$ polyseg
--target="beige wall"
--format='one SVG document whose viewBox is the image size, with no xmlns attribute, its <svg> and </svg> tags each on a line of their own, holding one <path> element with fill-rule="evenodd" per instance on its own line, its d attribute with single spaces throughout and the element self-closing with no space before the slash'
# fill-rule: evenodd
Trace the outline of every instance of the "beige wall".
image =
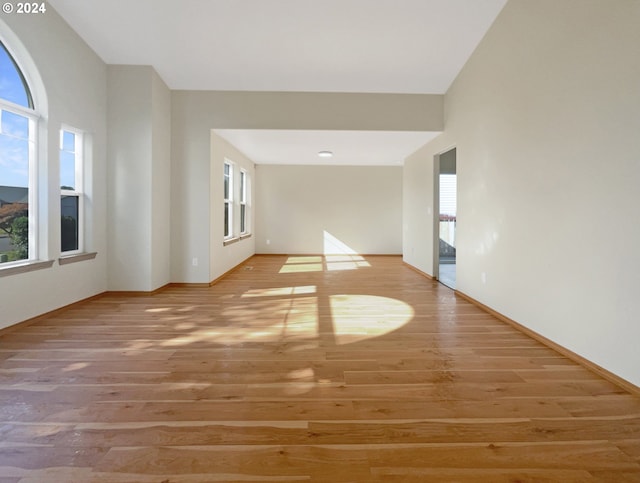
<svg viewBox="0 0 640 483">
<path fill-rule="evenodd" d="M 453 145 L 457 147 L 458 189 L 457 288 L 507 316 L 630 381 L 640 386 L 640 354 L 636 348 L 640 335 L 639 313 L 640 261 L 640 225 L 636 223 L 640 194 L 640 115 L 640 65 L 637 54 L 640 43 L 640 3 L 632 0 L 510 0 L 445 97 L 445 132 L 409 159 L 405 166 L 405 180 L 413 180 L 405 195 L 406 228 L 405 260 L 432 274 L 428 251 L 418 248 L 432 239 L 432 220 L 422 215 L 433 197 L 431 172 L 434 155 Z M 616 237 L 611 237 L 611 227 L 616 227 Z"/>
<path fill-rule="evenodd" d="M 211 136 L 211 194 L 210 205 L 211 209 L 210 234 L 210 273 L 209 277 L 211 281 L 216 279 L 255 253 L 255 231 L 254 224 L 255 214 L 253 210 L 254 203 L 255 169 L 254 163 L 232 145 L 212 131 Z M 224 185 L 223 180 L 225 159 L 231 161 L 236 168 L 234 182 L 234 225 L 234 235 L 240 235 L 240 223 L 238 203 L 239 199 L 239 169 L 244 169 L 248 176 L 248 203 L 249 209 L 248 218 L 251 236 L 224 246 Z"/>
<path fill-rule="evenodd" d="M 173 282 L 208 283 L 214 274 L 211 269 L 217 262 L 210 260 L 212 254 L 210 248 L 211 232 L 216 228 L 205 220 L 213 220 L 210 203 L 213 195 L 211 182 L 211 130 L 216 128 L 275 129 L 309 129 L 415 131 L 439 131 L 443 126 L 443 96 L 433 95 L 297 93 L 172 91 L 172 107 L 171 237 L 171 278 Z M 193 265 L 193 258 L 198 258 L 198 266 Z"/>
<path fill-rule="evenodd" d="M 285 129 L 318 130 L 429 131 L 441 131 L 443 126 L 443 111 L 444 95 L 408 94 L 326 93 L 218 91 L 173 91 L 174 101 L 183 110 L 199 118 L 207 118 L 208 128 L 231 129 Z"/>
<path fill-rule="evenodd" d="M 159 75 L 153 69 L 151 82 L 152 96 L 152 153 L 151 162 L 152 180 L 151 184 L 152 208 L 151 256 L 152 260 L 151 273 L 151 289 L 154 290 L 165 285 L 170 282 L 170 250 L 171 226 L 170 222 L 171 200 L 171 151 L 170 147 L 171 135 L 171 95 L 169 89 Z"/>
<path fill-rule="evenodd" d="M 127 66 L 109 65 L 108 70 L 108 105 L 109 221 L 109 269 L 108 288 L 112 290 L 151 291 L 169 283 L 170 251 L 170 91 L 154 70 L 148 66 Z"/>
<path fill-rule="evenodd" d="M 256 193 L 256 252 L 261 253 L 307 254 L 343 252 L 346 248 L 337 243 L 335 238 L 359 254 L 400 254 L 402 249 L 402 167 L 349 167 L 260 165 L 256 169 L 257 188 Z"/>
<path fill-rule="evenodd" d="M 440 135 L 436 140 L 421 148 L 405 160 L 403 173 L 403 260 L 429 275 L 434 275 L 434 203 L 435 199 L 433 190 L 434 184 L 433 147 Z"/>
<path fill-rule="evenodd" d="M 150 290 L 151 252 L 149 248 L 151 244 L 151 139 L 152 135 L 151 67 L 137 66 L 120 66 L 110 65 L 108 69 L 108 161 L 109 211 L 108 225 L 109 243 L 108 286 L 110 290 Z"/>
<path fill-rule="evenodd" d="M 16 323 L 102 292 L 106 289 L 106 268 L 107 260 L 106 223 L 106 66 L 95 54 L 53 10 L 48 8 L 46 15 L 3 15 L 0 21 L 0 36 L 15 53 L 28 78 L 40 77 L 43 87 L 42 92 L 35 92 L 37 107 L 45 107 L 41 121 L 42 130 L 38 139 L 40 146 L 39 186 L 40 258 L 57 260 L 60 250 L 59 131 L 63 124 L 85 131 L 89 150 L 85 167 L 86 210 L 89 216 L 85 227 L 86 250 L 99 252 L 96 259 L 60 266 L 57 262 L 49 269 L 0 278 L 0 328 Z M 66 70 L 64 65 L 74 65 Z M 35 82 L 31 87 L 38 90 Z"/>
</svg>

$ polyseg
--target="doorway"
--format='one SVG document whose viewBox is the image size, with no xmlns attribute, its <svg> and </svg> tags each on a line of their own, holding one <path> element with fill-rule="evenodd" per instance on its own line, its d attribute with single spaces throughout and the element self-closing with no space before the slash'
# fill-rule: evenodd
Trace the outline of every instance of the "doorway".
<svg viewBox="0 0 640 483">
<path fill-rule="evenodd" d="M 456 289 L 456 232 L 457 196 L 456 148 L 454 148 L 437 156 L 435 177 L 437 186 L 435 190 L 437 211 L 438 212 L 435 237 L 436 245 L 437 279 L 442 283 L 452 289 Z"/>
</svg>

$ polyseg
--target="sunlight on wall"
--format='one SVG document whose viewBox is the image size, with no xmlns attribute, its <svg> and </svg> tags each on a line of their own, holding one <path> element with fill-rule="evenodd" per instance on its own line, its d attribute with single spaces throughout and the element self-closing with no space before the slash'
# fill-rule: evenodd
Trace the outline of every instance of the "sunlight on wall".
<svg viewBox="0 0 640 483">
<path fill-rule="evenodd" d="M 285 263 L 278 272 L 282 274 L 287 273 L 316 272 L 346 270 L 353 270 L 371 266 L 364 257 L 360 255 L 353 249 L 330 233 L 325 230 L 323 233 L 323 250 L 324 256 L 292 256 L 288 257 Z"/>
<path fill-rule="evenodd" d="M 324 254 L 327 255 L 345 254 L 354 255 L 359 255 L 356 251 L 330 233 L 326 231 L 323 231 L 324 241 Z"/>
<path fill-rule="evenodd" d="M 399 300 L 385 297 L 369 295 L 330 295 L 330 307 L 336 344 L 340 345 L 352 343 L 383 335 L 402 327 L 412 319 L 415 312 L 411 306 Z M 368 307 L 364 311 L 363 307 Z"/>
<path fill-rule="evenodd" d="M 326 268 L 328 271 L 347 270 L 353 270 L 364 267 L 370 267 L 369 263 L 353 249 L 330 233 L 323 230 L 324 251 L 326 263 Z"/>
</svg>

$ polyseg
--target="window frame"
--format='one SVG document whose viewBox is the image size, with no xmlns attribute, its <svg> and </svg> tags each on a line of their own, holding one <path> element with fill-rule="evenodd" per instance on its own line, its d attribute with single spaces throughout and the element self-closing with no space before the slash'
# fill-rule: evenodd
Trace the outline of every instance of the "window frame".
<svg viewBox="0 0 640 483">
<path fill-rule="evenodd" d="M 5 42 L 0 37 L 0 42 L 8 54 L 19 75 L 27 95 L 29 108 L 0 97 L 0 122 L 1 124 L 2 111 L 26 118 L 28 122 L 27 154 L 28 158 L 28 196 L 28 249 L 27 258 L 12 261 L 0 262 L 0 268 L 4 269 L 32 263 L 39 260 L 39 217 L 38 204 L 39 174 L 38 170 L 39 136 L 39 127 L 40 117 L 34 103 L 32 93 L 23 71 L 12 52 Z"/>
<path fill-rule="evenodd" d="M 240 212 L 240 235 L 242 236 L 250 234 L 249 225 L 249 220 L 250 222 L 249 213 L 248 190 L 249 182 L 247 169 L 240 168 L 240 187 L 239 185 L 240 192 L 239 198 Z"/>
<path fill-rule="evenodd" d="M 224 205 L 223 212 L 223 237 L 225 241 L 234 238 L 234 209 L 233 205 L 234 201 L 234 163 L 229 160 L 225 159 L 223 166 L 223 193 Z M 227 220 L 226 225 L 224 224 L 224 220 Z M 227 233 L 224 229 L 228 229 Z M 227 174 L 227 167 L 229 168 Z"/>
<path fill-rule="evenodd" d="M 63 141 L 65 131 L 74 135 L 74 190 L 65 189 L 61 186 L 61 182 L 57 183 L 60 187 L 60 192 L 61 208 L 60 217 L 62 222 L 62 200 L 64 196 L 77 197 L 78 201 L 77 230 L 77 249 L 63 251 L 62 242 L 62 225 L 60 235 L 60 252 L 63 257 L 81 254 L 85 252 L 84 240 L 85 222 L 85 217 L 84 172 L 85 168 L 84 143 L 84 131 L 66 125 L 62 125 L 60 129 L 59 172 L 59 176 L 58 180 L 61 181 L 60 177 L 62 166 L 62 156 L 64 145 Z"/>
</svg>

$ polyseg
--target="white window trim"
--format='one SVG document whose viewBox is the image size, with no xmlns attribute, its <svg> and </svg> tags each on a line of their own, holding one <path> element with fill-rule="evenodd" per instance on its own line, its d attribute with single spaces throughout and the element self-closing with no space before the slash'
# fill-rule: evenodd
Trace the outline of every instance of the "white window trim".
<svg viewBox="0 0 640 483">
<path fill-rule="evenodd" d="M 240 194 L 239 198 L 240 212 L 240 235 L 244 236 L 250 233 L 249 215 L 248 188 L 248 182 L 249 176 L 247 170 L 240 168 Z M 242 228 L 242 207 L 244 207 L 244 231 Z"/>
<path fill-rule="evenodd" d="M 223 196 L 224 200 L 223 209 L 224 210 L 228 204 L 229 208 L 228 223 L 229 233 L 224 235 L 224 240 L 227 241 L 234 238 L 234 230 L 235 226 L 234 219 L 234 175 L 235 167 L 234 163 L 229 160 L 225 159 L 223 166 Z M 229 166 L 228 197 L 224 197 L 224 184 L 226 176 L 225 170 L 225 166 Z M 223 212 L 223 223 L 224 221 L 224 211 Z"/>
<path fill-rule="evenodd" d="M 60 131 L 60 151 L 62 151 L 63 145 L 63 133 L 66 131 L 74 134 L 75 138 L 74 148 L 75 158 L 75 175 L 74 190 L 60 189 L 60 199 L 64 196 L 78 196 L 78 249 L 74 250 L 62 251 L 61 240 L 60 235 L 60 249 L 62 257 L 70 256 L 85 253 L 84 240 L 85 223 L 84 208 L 84 146 L 84 132 L 80 130 L 66 125 L 62 125 Z"/>
<path fill-rule="evenodd" d="M 0 40 L 18 68 L 31 98 L 30 106 L 23 106 L 5 99 L 0 99 L 0 106 L 7 111 L 26 116 L 30 119 L 29 128 L 30 151 L 29 152 L 29 251 L 28 258 L 20 261 L 0 263 L 0 277 L 32 271 L 51 267 L 54 262 L 48 259 L 49 251 L 49 221 L 48 216 L 49 210 L 47 200 L 50 189 L 48 179 L 44 179 L 41 175 L 48 159 L 48 149 L 46 143 L 48 128 L 48 101 L 43 80 L 29 52 L 22 43 L 19 37 L 9 30 L 5 29 L 0 34 Z"/>
</svg>

